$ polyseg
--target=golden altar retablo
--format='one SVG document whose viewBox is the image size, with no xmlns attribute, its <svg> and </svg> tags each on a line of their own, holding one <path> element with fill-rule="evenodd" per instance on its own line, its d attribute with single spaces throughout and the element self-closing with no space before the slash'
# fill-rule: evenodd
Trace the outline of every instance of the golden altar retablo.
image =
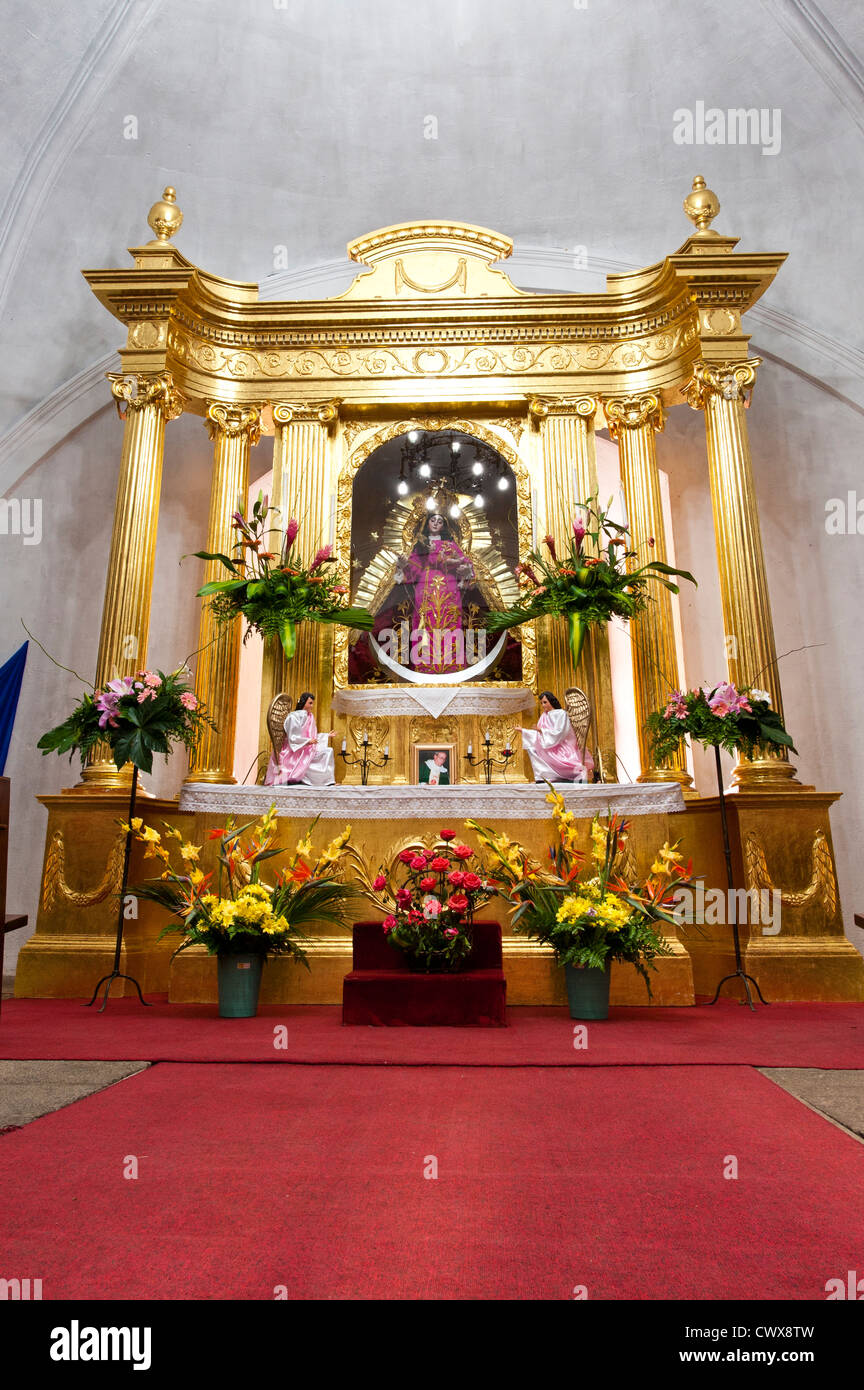
<svg viewBox="0 0 864 1390">
<path fill-rule="evenodd" d="M 770 286 L 786 255 L 737 252 L 737 240 L 712 230 L 717 201 L 699 178 L 684 206 L 695 227 L 680 249 L 644 270 L 609 276 L 605 294 L 536 294 L 518 290 L 499 266 L 513 251 L 510 239 L 482 227 L 434 221 L 383 228 L 348 245 L 359 272 L 346 293 L 327 300 L 261 302 L 257 285 L 221 279 L 191 264 L 170 241 L 181 221 L 173 189 L 150 212 L 155 239 L 131 250 L 132 267 L 83 272 L 95 295 L 127 332 L 110 388 L 123 424 L 122 454 L 95 682 L 133 673 L 146 663 L 165 430 L 182 411 L 200 417 L 212 443 L 211 507 L 189 549 L 229 550 L 231 516 L 249 491 L 251 452 L 263 435 L 273 435 L 272 503 L 303 519 L 313 539 L 333 544 L 340 577 L 352 589 L 352 523 L 358 477 L 413 431 L 489 450 L 514 482 L 514 552 L 522 560 L 545 533 L 563 543 L 577 503 L 599 492 L 595 437 L 603 429 L 618 446 L 621 483 L 634 546 L 641 559 L 666 559 L 668 543 L 657 460 L 667 412 L 690 407 L 704 414 L 712 502 L 730 680 L 760 683 L 783 710 L 745 415 L 760 363 L 749 354 L 742 316 Z M 374 681 L 352 679 L 349 631 L 304 624 L 290 669 L 277 643 L 265 647 L 260 704 L 260 748 L 267 748 L 266 713 L 275 694 L 287 689 L 316 693 L 318 723 L 355 750 L 364 736 L 390 759 L 371 781 L 404 788 L 411 782 L 411 748 L 423 741 L 453 745 L 461 783 L 480 783 L 464 754 L 488 732 L 497 753 L 510 743 L 519 755 L 509 779 L 530 776 L 517 745 L 538 691 L 579 686 L 592 704 L 594 760 L 605 782 L 619 781 L 609 645 L 605 632 L 594 631 L 574 671 L 562 626 L 545 620 L 522 630 L 517 679 L 479 677 L 458 687 L 477 703 L 463 712 L 402 709 L 405 683 L 376 668 Z M 733 776 L 736 882 L 753 889 L 771 885 L 783 894 L 783 929 L 774 937 L 754 932 L 746 943 L 746 964 L 770 998 L 864 999 L 864 963 L 842 931 L 828 815 L 835 793 L 802 788 L 783 749 L 757 761 L 739 759 Z M 50 798 L 38 930 L 20 953 L 16 993 L 41 996 L 87 993 L 109 959 L 113 894 L 119 882 L 116 844 L 126 782 L 109 761 L 96 757 L 77 787 Z M 686 791 L 683 812 L 640 819 L 639 844 L 679 836 L 708 883 L 724 882 L 717 798 L 696 796 L 683 754 L 657 767 L 640 727 L 673 685 L 683 688 L 670 595 L 658 589 L 655 602 L 634 623 L 632 687 L 640 735 L 640 784 L 676 783 Z M 203 603 L 195 686 L 217 725 L 192 758 L 187 785 L 230 788 L 233 783 L 241 633 L 219 627 Z M 190 954 L 169 971 L 170 946 L 157 944 L 153 909 L 128 922 L 125 951 L 144 987 L 180 998 L 216 997 L 213 963 Z M 722 923 L 681 942 L 657 972 L 656 1002 L 691 1003 L 695 992 L 708 992 L 731 964 L 731 934 Z M 264 997 L 332 1003 L 351 957 L 348 939 L 323 934 L 311 947 L 312 976 L 272 962 Z M 551 1003 L 564 997 L 548 958 L 538 947 L 508 939 L 510 1002 Z M 372 853 L 383 859 L 410 833 L 403 820 L 378 818 L 354 827 Z M 184 812 L 174 800 L 146 808 L 200 838 L 219 816 Z M 619 971 L 613 998 L 644 1002 L 644 988 Z M 551 827 L 532 822 L 532 847 L 542 852 Z M 350 784 L 358 774 L 337 759 L 337 778 Z M 363 699 L 382 699 L 380 713 Z"/>
</svg>

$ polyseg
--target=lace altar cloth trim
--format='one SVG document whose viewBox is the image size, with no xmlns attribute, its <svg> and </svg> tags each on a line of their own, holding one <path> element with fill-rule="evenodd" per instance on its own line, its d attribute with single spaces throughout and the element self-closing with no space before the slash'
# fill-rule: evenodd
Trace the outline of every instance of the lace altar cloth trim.
<svg viewBox="0 0 864 1390">
<path fill-rule="evenodd" d="M 180 793 L 179 811 L 257 817 L 273 803 L 282 817 L 331 819 L 345 821 L 382 820 L 431 820 L 475 818 L 494 820 L 549 819 L 552 811 L 545 799 L 549 788 L 534 784 L 464 784 L 435 788 L 418 785 L 374 786 L 338 785 L 330 787 L 222 785 L 186 783 Z M 579 818 L 616 812 L 629 816 L 682 812 L 686 807 L 679 783 L 653 783 L 649 784 L 557 784 L 556 789 Z"/>
<path fill-rule="evenodd" d="M 454 689 L 450 687 L 415 687 L 402 690 L 341 690 L 335 693 L 332 704 L 333 711 L 354 715 L 416 715 L 421 709 L 437 720 L 445 711 L 452 715 L 469 714 L 496 714 L 532 708 L 536 705 L 536 697 L 528 689 Z"/>
</svg>

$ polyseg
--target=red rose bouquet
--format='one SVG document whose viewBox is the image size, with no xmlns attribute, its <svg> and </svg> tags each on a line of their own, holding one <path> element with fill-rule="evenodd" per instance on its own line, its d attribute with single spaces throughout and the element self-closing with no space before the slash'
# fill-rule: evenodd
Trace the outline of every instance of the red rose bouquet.
<svg viewBox="0 0 864 1390">
<path fill-rule="evenodd" d="M 382 870 L 366 885 L 365 894 L 374 905 L 386 913 L 382 927 L 390 942 L 404 952 L 414 968 L 425 971 L 456 971 L 464 966 L 472 947 L 471 926 L 475 911 L 497 893 L 497 885 L 484 871 L 470 846 L 455 842 L 455 832 L 444 829 L 430 849 L 415 844 L 401 851 L 390 874 Z"/>
</svg>

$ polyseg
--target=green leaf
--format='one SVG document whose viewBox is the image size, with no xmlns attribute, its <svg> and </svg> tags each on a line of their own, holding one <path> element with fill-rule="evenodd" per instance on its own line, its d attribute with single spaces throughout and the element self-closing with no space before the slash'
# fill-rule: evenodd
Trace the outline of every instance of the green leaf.
<svg viewBox="0 0 864 1390">
<path fill-rule="evenodd" d="M 197 592 L 196 597 L 206 597 L 212 594 L 223 593 L 232 593 L 246 586 L 248 581 L 244 579 L 237 579 L 239 580 L 211 581 L 203 586 Z"/>
<path fill-rule="evenodd" d="M 234 573 L 238 573 L 237 565 L 231 558 L 221 553 L 215 552 L 202 552 L 193 552 L 195 558 L 200 558 L 205 560 L 218 561 L 222 563 Z"/>
</svg>

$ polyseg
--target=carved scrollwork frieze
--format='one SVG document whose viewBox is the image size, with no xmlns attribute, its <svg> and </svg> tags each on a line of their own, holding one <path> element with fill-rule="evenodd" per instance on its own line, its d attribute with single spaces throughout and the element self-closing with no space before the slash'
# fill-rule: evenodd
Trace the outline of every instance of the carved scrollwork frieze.
<svg viewBox="0 0 864 1390">
<path fill-rule="evenodd" d="M 216 344 L 173 326 L 169 334 L 169 352 L 183 366 L 220 378 L 235 380 L 390 380 L 402 377 L 437 377 L 456 378 L 566 374 L 595 371 L 629 371 L 661 364 L 679 356 L 698 338 L 698 325 L 692 316 L 659 331 L 636 336 L 610 331 L 567 333 L 556 330 L 551 342 L 549 333 L 513 332 L 500 342 L 492 332 L 481 342 L 466 340 L 464 331 L 454 341 L 449 334 L 427 332 L 416 347 L 401 344 L 399 331 L 393 331 L 379 343 L 369 344 L 368 335 L 353 346 L 347 340 L 339 347 L 329 346 L 332 334 L 319 343 L 313 333 L 297 346 L 263 346 L 258 342 L 245 347 Z"/>
</svg>

